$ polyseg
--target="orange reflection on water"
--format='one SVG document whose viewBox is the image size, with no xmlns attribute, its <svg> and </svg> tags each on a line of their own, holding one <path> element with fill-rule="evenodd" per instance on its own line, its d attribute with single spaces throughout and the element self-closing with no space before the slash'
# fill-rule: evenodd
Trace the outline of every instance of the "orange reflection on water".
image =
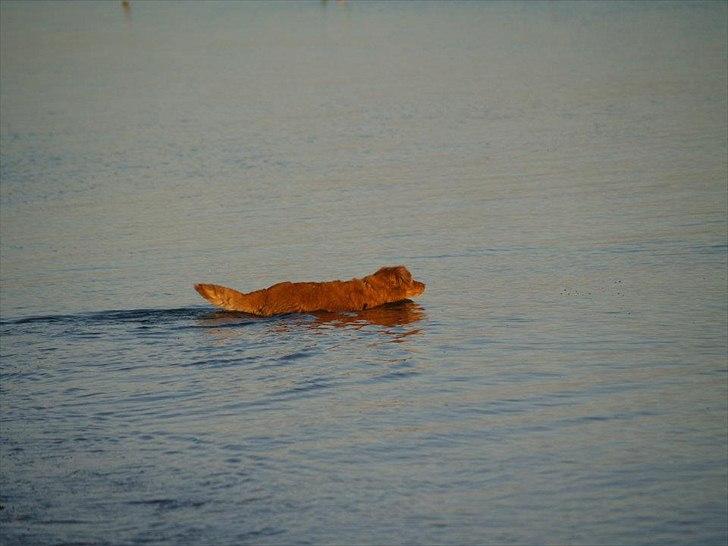
<svg viewBox="0 0 728 546">
<path fill-rule="evenodd" d="M 403 331 L 399 327 L 420 321 L 426 317 L 424 310 L 419 304 L 409 300 L 398 302 L 356 312 L 342 313 L 319 312 L 314 314 L 316 318 L 314 322 L 310 323 L 310 327 L 315 328 L 330 327 L 358 329 L 371 325 L 383 327 L 382 333 L 390 335 L 393 342 L 401 342 L 405 338 L 420 333 L 421 329 L 415 329 Z"/>
<path fill-rule="evenodd" d="M 410 300 L 406 300 L 356 312 L 317 312 L 305 315 L 288 315 L 292 320 L 281 321 L 280 317 L 264 318 L 240 312 L 215 311 L 199 319 L 202 326 L 209 328 L 215 337 L 226 338 L 236 337 L 240 332 L 239 328 L 256 321 L 271 322 L 272 332 L 287 332 L 293 329 L 304 327 L 311 329 L 324 331 L 329 328 L 337 328 L 358 330 L 370 326 L 382 327 L 381 333 L 391 336 L 392 342 L 400 342 L 405 338 L 420 333 L 420 328 L 405 330 L 399 327 L 418 322 L 427 317 L 422 306 Z"/>
<path fill-rule="evenodd" d="M 425 318 L 424 308 L 409 299 L 360 311 L 344 313 L 320 312 L 314 313 L 316 325 L 327 324 L 340 327 L 363 325 L 369 324 L 388 327 L 405 325 L 416 322 Z"/>
</svg>

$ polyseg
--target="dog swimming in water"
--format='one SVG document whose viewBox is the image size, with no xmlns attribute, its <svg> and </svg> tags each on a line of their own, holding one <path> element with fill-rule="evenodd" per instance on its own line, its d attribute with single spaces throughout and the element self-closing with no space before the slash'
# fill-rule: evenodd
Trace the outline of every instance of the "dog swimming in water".
<svg viewBox="0 0 728 546">
<path fill-rule="evenodd" d="M 217 306 L 229 311 L 238 311 L 261 316 L 270 316 L 280 314 L 322 311 L 336 312 L 347 311 L 358 311 L 419 296 L 425 289 L 425 284 L 414 279 L 405 266 L 381 267 L 374 273 L 360 279 L 356 278 L 346 281 L 337 280 L 325 282 L 281 282 L 268 288 L 246 293 L 215 284 L 196 284 L 194 287 L 201 296 Z"/>
</svg>

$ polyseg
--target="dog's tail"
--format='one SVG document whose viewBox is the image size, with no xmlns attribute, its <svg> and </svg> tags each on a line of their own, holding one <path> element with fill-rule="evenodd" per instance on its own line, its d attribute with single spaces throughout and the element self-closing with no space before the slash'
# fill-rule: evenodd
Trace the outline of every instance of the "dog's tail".
<svg viewBox="0 0 728 546">
<path fill-rule="evenodd" d="M 194 288 L 201 296 L 215 305 L 229 311 L 239 311 L 258 314 L 259 310 L 253 308 L 252 303 L 249 296 L 233 289 L 218 285 L 212 284 L 195 284 Z"/>
</svg>

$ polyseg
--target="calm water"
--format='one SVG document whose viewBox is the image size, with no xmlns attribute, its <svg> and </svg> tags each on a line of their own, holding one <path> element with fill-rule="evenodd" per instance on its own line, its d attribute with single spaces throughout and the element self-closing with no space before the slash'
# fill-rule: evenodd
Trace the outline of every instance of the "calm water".
<svg viewBox="0 0 728 546">
<path fill-rule="evenodd" d="M 125 12 L 119 2 L 2 2 L 0 10 L 1 202 L 0 543 L 5 544 L 664 544 L 724 545 L 728 539 L 727 62 L 727 4 L 353 3 L 135 3 Z M 260 318 L 216 312 L 192 291 L 193 282 L 216 282 L 248 291 L 281 281 L 350 278 L 403 262 L 429 289 L 417 302 L 354 314 Z"/>
</svg>

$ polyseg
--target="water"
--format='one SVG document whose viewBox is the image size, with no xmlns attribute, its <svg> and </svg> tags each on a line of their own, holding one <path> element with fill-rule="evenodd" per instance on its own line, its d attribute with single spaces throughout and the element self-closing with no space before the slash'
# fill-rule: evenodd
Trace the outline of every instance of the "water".
<svg viewBox="0 0 728 546">
<path fill-rule="evenodd" d="M 1 3 L 0 311 L 0 542 L 6 544 L 108 543 L 113 544 L 725 544 L 728 534 L 728 400 L 726 4 L 604 3 L 133 3 L 127 12 L 117 2 Z M 191 290 L 194 282 L 215 282 L 248 291 L 281 281 L 346 279 L 402 262 L 429 288 L 416 302 L 356 314 L 283 316 L 266 319 L 216 312 Z"/>
</svg>

